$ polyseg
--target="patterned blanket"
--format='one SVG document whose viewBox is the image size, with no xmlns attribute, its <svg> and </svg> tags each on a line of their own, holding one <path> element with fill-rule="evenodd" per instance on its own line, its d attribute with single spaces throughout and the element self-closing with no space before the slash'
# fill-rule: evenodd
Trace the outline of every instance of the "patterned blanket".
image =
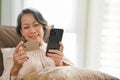
<svg viewBox="0 0 120 80">
<path fill-rule="evenodd" d="M 23 80 L 119 80 L 119 79 L 105 73 L 99 71 L 95 71 L 86 69 L 81 69 L 71 66 L 60 66 L 62 67 L 58 67 L 46 69 L 43 70 L 38 72 L 34 72 L 26 75 Z"/>
</svg>

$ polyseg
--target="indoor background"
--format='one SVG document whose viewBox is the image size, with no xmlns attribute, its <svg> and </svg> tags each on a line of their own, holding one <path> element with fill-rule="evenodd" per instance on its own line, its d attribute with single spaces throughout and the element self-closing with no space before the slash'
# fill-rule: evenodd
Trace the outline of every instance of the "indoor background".
<svg viewBox="0 0 120 80">
<path fill-rule="evenodd" d="M 44 18 L 48 21 L 49 25 L 53 25 L 57 28 L 63 28 L 64 30 L 64 34 L 62 42 L 63 42 L 65 48 L 64 51 L 65 56 L 71 60 L 75 65 L 81 68 L 87 68 L 102 71 L 115 76 L 120 77 L 120 62 L 119 64 L 120 58 L 120 0 L 0 0 L 0 24 L 3 25 L 11 25 L 16 26 L 16 20 L 17 16 L 22 9 L 31 7 L 37 9 L 43 14 Z"/>
</svg>

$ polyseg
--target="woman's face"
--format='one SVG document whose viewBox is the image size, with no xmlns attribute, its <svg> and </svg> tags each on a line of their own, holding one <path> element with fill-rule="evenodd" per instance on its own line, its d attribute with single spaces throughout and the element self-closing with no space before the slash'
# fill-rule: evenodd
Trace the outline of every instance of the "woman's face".
<svg viewBox="0 0 120 80">
<path fill-rule="evenodd" d="M 21 19 L 21 33 L 26 40 L 29 41 L 33 41 L 37 40 L 39 43 L 40 41 L 40 45 L 42 43 L 43 39 L 44 31 L 43 30 L 43 26 L 39 23 L 38 23 L 31 13 L 27 13 L 29 14 L 24 14 Z"/>
</svg>

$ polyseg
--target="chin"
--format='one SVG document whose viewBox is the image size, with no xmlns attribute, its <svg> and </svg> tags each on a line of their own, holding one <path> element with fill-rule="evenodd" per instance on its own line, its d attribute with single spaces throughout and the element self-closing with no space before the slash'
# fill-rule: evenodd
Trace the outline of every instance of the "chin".
<svg viewBox="0 0 120 80">
<path fill-rule="evenodd" d="M 39 43 L 39 41 L 35 39 L 26 40 L 29 42 L 34 41 L 38 41 Z"/>
</svg>

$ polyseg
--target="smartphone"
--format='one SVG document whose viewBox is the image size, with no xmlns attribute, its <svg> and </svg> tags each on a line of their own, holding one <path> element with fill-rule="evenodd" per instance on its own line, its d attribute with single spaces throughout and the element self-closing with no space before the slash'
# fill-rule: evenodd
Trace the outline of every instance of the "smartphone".
<svg viewBox="0 0 120 80">
<path fill-rule="evenodd" d="M 63 29 L 53 28 L 50 30 L 50 34 L 47 47 L 46 54 L 47 55 L 49 49 L 52 49 L 59 50 L 60 46 L 59 42 L 62 41 L 62 38 L 64 30 Z"/>
<path fill-rule="evenodd" d="M 39 42 L 37 41 L 31 41 L 29 42 L 25 42 L 23 46 L 22 46 L 24 50 L 24 51 L 28 52 L 27 51 L 39 50 Z"/>
</svg>

